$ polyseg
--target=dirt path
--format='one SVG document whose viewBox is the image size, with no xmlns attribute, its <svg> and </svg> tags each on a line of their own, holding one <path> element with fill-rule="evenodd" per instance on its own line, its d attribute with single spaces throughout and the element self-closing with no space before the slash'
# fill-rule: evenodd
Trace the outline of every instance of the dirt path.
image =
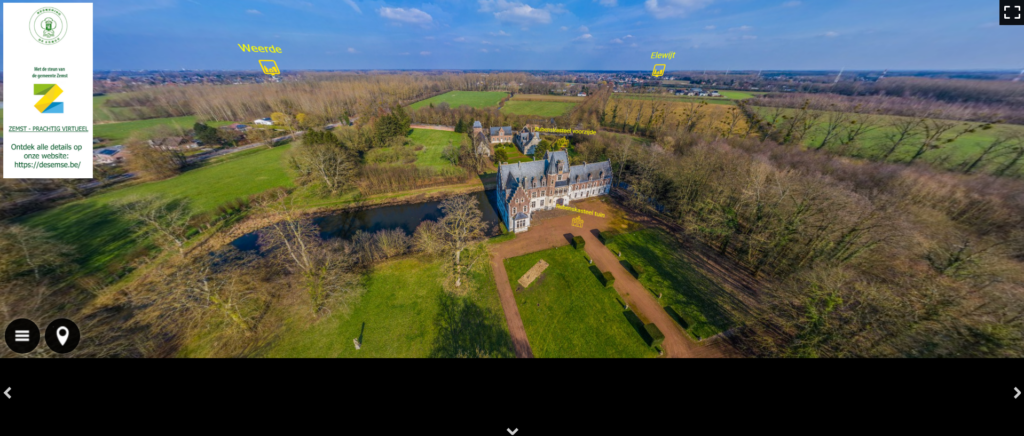
<svg viewBox="0 0 1024 436">
<path fill-rule="evenodd" d="M 518 234 L 516 238 L 490 247 L 491 256 L 490 260 L 500 298 L 514 343 L 517 357 L 533 357 L 503 261 L 504 259 L 569 244 L 574 235 L 583 236 L 586 242 L 585 249 L 601 270 L 612 271 L 616 278 L 614 287 L 623 299 L 645 323 L 653 322 L 667 336 L 663 345 L 668 357 L 721 357 L 722 353 L 715 347 L 701 346 L 688 339 L 683 331 L 668 315 L 649 292 L 618 263 L 618 259 L 593 235 L 592 230 L 605 231 L 613 217 L 609 206 L 598 199 L 573 202 L 572 207 L 603 213 L 605 217 L 601 218 L 560 210 L 535 212 L 530 229 L 526 232 Z M 581 215 L 585 223 L 582 228 L 572 227 L 571 220 Z"/>
</svg>

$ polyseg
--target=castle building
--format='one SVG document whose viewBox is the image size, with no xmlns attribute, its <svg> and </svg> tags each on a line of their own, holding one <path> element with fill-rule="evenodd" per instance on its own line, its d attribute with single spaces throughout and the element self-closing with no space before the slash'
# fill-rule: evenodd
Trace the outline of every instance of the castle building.
<svg viewBox="0 0 1024 436">
<path fill-rule="evenodd" d="M 524 155 L 533 155 L 537 146 L 540 142 L 540 134 L 528 127 L 524 127 L 521 131 L 514 136 L 513 142 Z"/>
<path fill-rule="evenodd" d="M 611 186 L 612 176 L 610 161 L 570 166 L 566 150 L 546 152 L 544 159 L 512 164 L 500 164 L 498 175 L 497 199 L 499 214 L 509 231 L 518 232 L 525 231 L 529 228 L 533 212 L 537 210 L 550 210 L 559 205 L 568 206 L 571 201 L 608 194 Z"/>
</svg>

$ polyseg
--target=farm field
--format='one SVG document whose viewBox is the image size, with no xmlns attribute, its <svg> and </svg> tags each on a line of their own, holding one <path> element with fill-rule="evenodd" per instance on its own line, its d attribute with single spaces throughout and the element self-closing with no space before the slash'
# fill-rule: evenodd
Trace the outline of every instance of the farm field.
<svg viewBox="0 0 1024 436">
<path fill-rule="evenodd" d="M 31 215 L 23 219 L 24 224 L 51 232 L 58 240 L 76 248 L 75 252 L 83 256 L 82 263 L 85 272 L 96 272 L 125 257 L 142 244 L 129 231 L 130 226 L 119 218 L 110 203 L 131 196 L 162 196 L 175 199 L 188 198 L 195 213 L 214 211 L 218 205 L 237 198 L 259 193 L 277 187 L 293 187 L 292 177 L 287 169 L 284 155 L 290 147 L 285 145 L 186 172 L 174 178 L 131 186 L 90 197 Z"/>
<path fill-rule="evenodd" d="M 510 100 L 504 104 L 502 110 L 510 114 L 523 115 L 534 115 L 544 117 L 556 117 L 562 115 L 576 105 L 576 103 L 556 101 L 538 101 L 516 100 Z"/>
<path fill-rule="evenodd" d="M 639 278 L 642 285 L 656 297 L 661 294 L 660 305 L 695 339 L 710 337 L 735 325 L 728 307 L 730 298 L 724 290 L 692 267 L 680 253 L 684 250 L 675 242 L 674 238 L 660 230 L 645 229 L 609 237 L 605 244 L 613 253 L 621 251 L 624 260 L 633 266 L 639 266 L 643 272 Z"/>
<path fill-rule="evenodd" d="M 728 99 L 737 100 L 747 99 L 756 97 L 760 95 L 766 94 L 765 92 L 747 91 L 718 90 L 719 93 L 724 97 Z"/>
<path fill-rule="evenodd" d="M 328 357 L 409 358 L 477 356 L 477 349 L 488 357 L 514 357 L 511 342 L 491 273 L 485 262 L 480 262 L 473 272 L 474 290 L 464 297 L 454 297 L 444 291 L 438 283 L 443 269 L 440 262 L 418 257 L 405 257 L 375 265 L 363 278 L 364 293 L 345 307 L 334 308 L 330 316 L 311 325 L 306 321 L 290 321 L 297 325 L 286 325 L 281 334 L 267 349 L 262 357 Z M 352 340 L 361 338 L 361 350 L 356 350 Z"/>
<path fill-rule="evenodd" d="M 464 91 L 451 91 L 444 94 L 419 101 L 410 105 L 408 109 L 415 110 L 433 103 L 435 106 L 442 102 L 446 102 L 453 108 L 465 105 L 475 108 L 479 108 L 494 107 L 498 105 L 499 101 L 508 95 L 504 92 Z"/>
<path fill-rule="evenodd" d="M 622 358 L 656 357 L 657 353 L 649 347 L 629 317 L 633 312 L 626 312 L 615 289 L 604 287 L 584 258 L 584 254 L 568 245 L 504 260 L 511 287 L 518 289 L 517 280 L 540 260 L 545 260 L 549 265 L 540 277 L 524 290 L 514 291 L 520 314 L 535 357 Z"/>
<path fill-rule="evenodd" d="M 557 95 L 541 94 L 517 94 L 510 99 L 510 101 L 542 101 L 563 102 L 578 103 L 583 101 L 587 98 L 585 97 Z"/>
<path fill-rule="evenodd" d="M 191 129 L 196 121 L 195 116 L 184 116 L 182 117 L 158 118 L 153 119 L 119 122 L 104 124 L 98 124 L 94 125 L 93 138 L 104 138 L 109 144 L 121 144 L 130 137 L 133 132 L 140 130 L 152 129 L 157 126 L 168 126 L 176 129 L 179 128 L 186 131 Z M 216 121 L 207 123 L 213 127 L 217 127 L 231 124 L 232 122 Z"/>
<path fill-rule="evenodd" d="M 1002 134 L 1024 134 L 1024 125 L 998 124 L 989 130 L 978 130 L 973 133 L 967 133 L 951 143 L 943 144 L 940 149 L 926 153 L 918 159 L 932 163 L 942 163 L 947 167 L 953 167 L 976 158 L 985 146 Z M 886 149 L 886 135 L 894 132 L 894 128 L 886 124 L 906 117 L 884 115 L 875 115 L 870 117 L 882 127 L 876 129 L 863 135 L 855 146 L 843 153 L 855 157 L 872 159 L 881 155 Z M 818 126 L 803 139 L 802 144 L 809 148 L 817 148 L 824 136 L 822 129 L 825 120 L 819 120 Z M 910 158 L 917 142 L 912 141 L 901 146 L 902 150 L 898 150 L 888 159 L 892 162 L 907 162 Z M 996 165 L 1002 161 L 997 158 L 992 158 Z M 768 108 L 757 108 L 765 114 Z M 786 111 L 792 113 L 796 109 L 791 109 Z M 981 123 L 967 123 L 976 126 Z"/>
</svg>

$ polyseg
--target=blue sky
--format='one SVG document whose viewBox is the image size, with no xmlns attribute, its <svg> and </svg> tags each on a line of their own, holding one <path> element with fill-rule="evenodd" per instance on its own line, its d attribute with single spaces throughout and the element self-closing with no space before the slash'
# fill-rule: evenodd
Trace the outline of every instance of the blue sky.
<svg viewBox="0 0 1024 436">
<path fill-rule="evenodd" d="M 284 52 L 272 56 L 283 69 L 563 69 L 648 70 L 654 64 L 650 52 L 676 52 L 675 59 L 666 61 L 669 70 L 684 69 L 1017 69 L 1024 68 L 1024 52 L 1007 44 L 1024 40 L 1024 26 L 997 26 L 997 0 L 555 0 L 400 1 L 356 0 L 95 0 L 94 5 L 95 69 L 214 69 L 257 70 L 259 55 L 240 51 L 238 43 L 281 46 Z"/>
</svg>

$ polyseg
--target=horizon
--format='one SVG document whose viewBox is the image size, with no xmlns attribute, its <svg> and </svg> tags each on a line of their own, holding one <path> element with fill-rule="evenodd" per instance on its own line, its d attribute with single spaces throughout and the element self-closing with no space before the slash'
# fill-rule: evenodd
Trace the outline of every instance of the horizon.
<svg viewBox="0 0 1024 436">
<path fill-rule="evenodd" d="M 225 1 L 213 5 L 201 0 L 95 0 L 95 71 L 183 70 L 258 71 L 257 58 L 268 55 L 241 51 L 237 44 L 281 47 L 283 52 L 272 55 L 283 71 L 353 70 L 643 71 L 655 63 L 668 63 L 668 71 L 716 70 L 815 71 L 1009 71 L 1024 68 L 1024 59 L 1005 55 L 1002 47 L 1014 26 L 998 26 L 994 9 L 954 0 L 938 0 L 922 11 L 921 6 L 881 0 L 798 1 L 710 0 L 571 0 L 561 3 L 498 0 L 418 2 L 414 1 L 346 0 L 335 3 L 299 0 Z M 675 59 L 649 59 L 654 52 L 677 52 Z"/>
</svg>

